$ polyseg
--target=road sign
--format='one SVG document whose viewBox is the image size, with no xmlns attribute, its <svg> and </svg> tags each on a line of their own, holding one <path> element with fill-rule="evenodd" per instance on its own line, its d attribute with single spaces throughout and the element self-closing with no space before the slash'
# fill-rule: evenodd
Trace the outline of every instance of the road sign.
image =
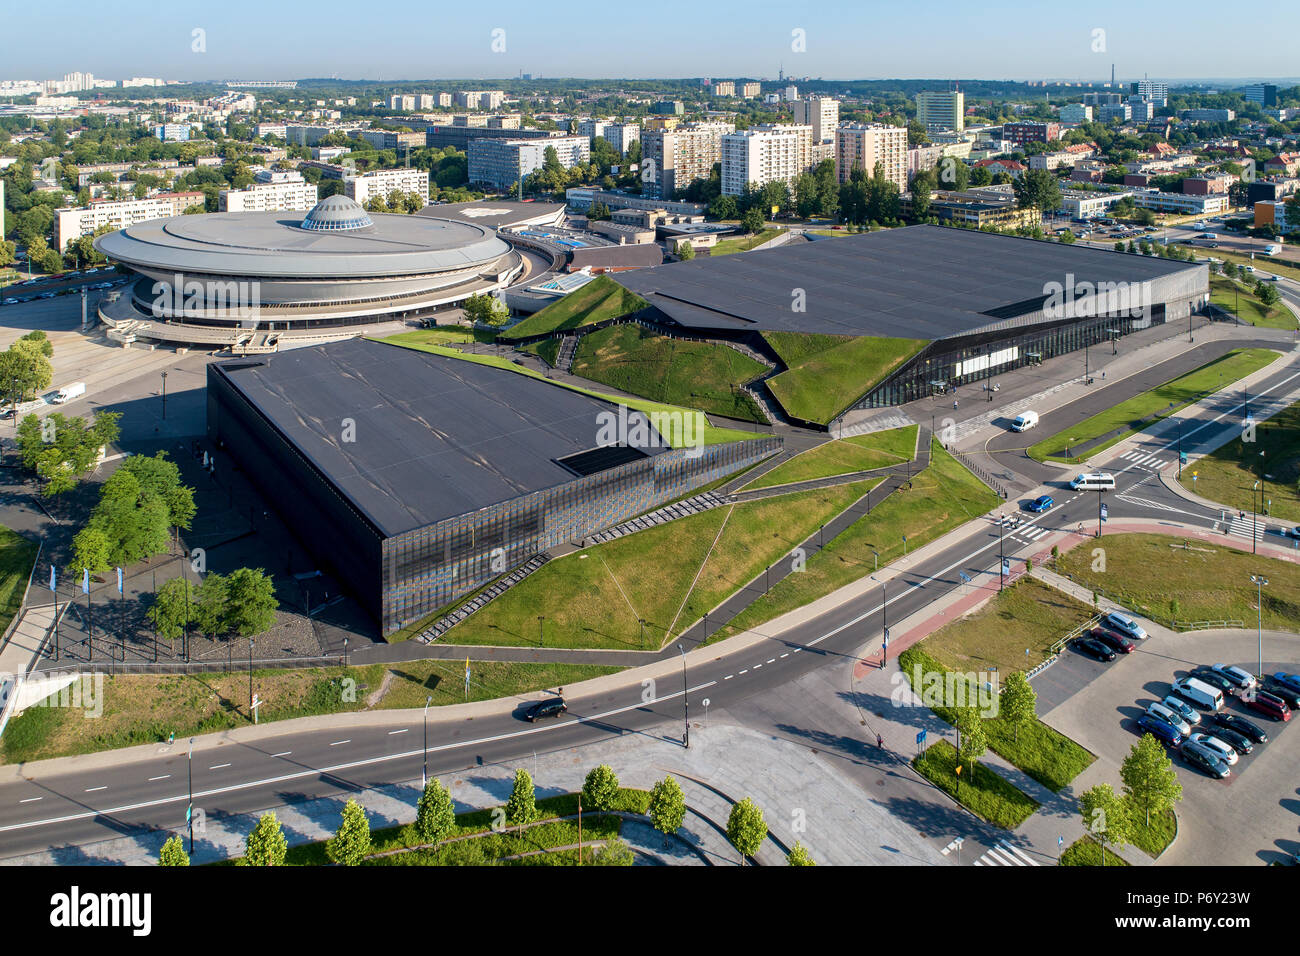
<svg viewBox="0 0 1300 956">
<path fill-rule="evenodd" d="M 1063 841 L 1063 836 L 1058 836 L 1058 849 L 1060 849 L 1063 845 L 1064 839 Z"/>
<path fill-rule="evenodd" d="M 1100 511 L 1101 521 L 1108 521 L 1108 505 L 1104 503 L 1101 506 Z"/>
<path fill-rule="evenodd" d="M 917 733 L 916 738 L 916 743 L 921 746 L 927 738 L 927 731 L 923 729 Z"/>
<path fill-rule="evenodd" d="M 1001 573 L 1004 575 L 1010 575 L 1010 559 L 1007 558 L 1003 558 L 1002 561 Z"/>
<path fill-rule="evenodd" d="M 959 579 L 964 583 L 969 583 L 972 578 L 963 572 L 959 571 Z"/>
</svg>

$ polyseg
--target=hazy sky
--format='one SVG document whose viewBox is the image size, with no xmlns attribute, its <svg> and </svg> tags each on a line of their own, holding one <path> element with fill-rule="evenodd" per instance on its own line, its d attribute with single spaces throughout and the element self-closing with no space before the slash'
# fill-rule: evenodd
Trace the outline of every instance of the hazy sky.
<svg viewBox="0 0 1300 956">
<path fill-rule="evenodd" d="M 1018 0 L 807 2 L 700 0 L 622 0 L 582 3 L 507 0 L 443 3 L 406 0 L 286 2 L 279 0 L 161 3 L 154 0 L 70 0 L 59 5 L 15 4 L 4 14 L 0 44 L 0 78 L 51 78 L 78 70 L 109 78 L 137 75 L 196 80 L 322 77 L 377 80 L 517 76 L 521 71 L 544 76 L 618 77 L 751 76 L 775 78 L 782 66 L 788 75 L 838 78 L 1108 79 L 1112 61 L 1120 78 L 1258 78 L 1300 76 L 1300 0 L 1266 0 L 1237 7 L 1219 0 L 1156 4 L 1150 0 L 1101 0 L 1090 4 Z"/>
</svg>

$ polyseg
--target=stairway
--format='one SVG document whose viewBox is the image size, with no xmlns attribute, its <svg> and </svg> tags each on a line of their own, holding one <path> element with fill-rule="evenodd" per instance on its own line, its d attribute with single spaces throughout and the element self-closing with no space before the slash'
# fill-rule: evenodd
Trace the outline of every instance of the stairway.
<svg viewBox="0 0 1300 956">
<path fill-rule="evenodd" d="M 427 645 L 437 640 L 450 629 L 542 567 L 550 560 L 546 554 L 539 553 L 452 612 L 439 620 L 418 635 L 418 640 Z"/>
</svg>

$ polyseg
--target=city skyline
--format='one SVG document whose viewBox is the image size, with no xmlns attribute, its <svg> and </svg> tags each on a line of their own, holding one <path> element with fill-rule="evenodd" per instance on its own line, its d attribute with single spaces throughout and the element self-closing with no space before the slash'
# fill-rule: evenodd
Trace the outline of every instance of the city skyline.
<svg viewBox="0 0 1300 956">
<path fill-rule="evenodd" d="M 233 0 L 219 14 L 155 8 L 132 0 L 109 9 L 75 2 L 68 12 L 77 29 L 61 39 L 57 63 L 41 42 L 15 44 L 5 51 L 4 79 L 45 78 L 79 70 L 111 79 L 144 74 L 197 82 L 250 78 L 330 78 L 395 82 L 514 77 L 522 73 L 549 77 L 670 79 L 703 76 L 776 78 L 779 73 L 832 80 L 927 79 L 943 76 L 1010 80 L 1108 81 L 1113 62 L 1120 78 L 1154 77 L 1171 80 L 1212 82 L 1294 78 L 1298 67 L 1284 44 L 1258 44 L 1258 23 L 1265 17 L 1278 37 L 1300 26 L 1300 11 L 1282 2 L 1264 3 L 1254 19 L 1217 21 L 1211 34 L 1201 28 L 1215 8 L 1203 1 L 1183 5 L 1178 22 L 1145 23 L 1121 2 L 1099 2 L 1082 17 L 1077 11 L 1040 11 L 1027 23 L 1020 6 L 990 4 L 973 11 L 952 3 L 938 3 L 932 10 L 944 30 L 921 35 L 923 57 L 914 43 L 894 42 L 918 27 L 906 7 L 864 8 L 836 5 L 800 10 L 765 0 L 747 5 L 744 16 L 670 0 L 662 5 L 663 22 L 680 24 L 669 45 L 629 45 L 620 39 L 644 25 L 638 9 L 607 8 L 597 17 L 565 21 L 531 5 L 509 2 L 489 10 L 429 11 L 405 0 L 389 5 L 393 21 L 411 24 L 399 32 L 361 30 L 334 0 L 319 5 L 310 19 L 293 10 Z M 11 38 L 46 29 L 35 8 L 10 14 Z M 101 43 L 125 18 L 134 18 L 136 41 L 131 48 Z M 1014 13 L 1018 29 L 989 33 L 989 25 Z"/>
</svg>

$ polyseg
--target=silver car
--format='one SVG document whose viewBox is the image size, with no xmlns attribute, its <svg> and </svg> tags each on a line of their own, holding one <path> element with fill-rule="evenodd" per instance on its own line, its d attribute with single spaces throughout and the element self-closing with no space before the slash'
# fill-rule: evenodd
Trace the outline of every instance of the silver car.
<svg viewBox="0 0 1300 956">
<path fill-rule="evenodd" d="M 1212 666 L 1212 670 L 1222 675 L 1243 690 L 1248 690 L 1258 685 L 1258 678 L 1242 668 L 1221 663 L 1217 663 Z"/>
<path fill-rule="evenodd" d="M 1202 718 L 1198 711 L 1185 701 L 1174 695 L 1168 695 L 1160 702 L 1179 716 L 1188 724 L 1193 727 L 1198 726 Z"/>
<path fill-rule="evenodd" d="M 1205 733 L 1195 733 L 1191 735 L 1190 740 L 1209 749 L 1231 766 L 1236 764 L 1239 758 L 1237 751 L 1224 741 Z"/>
</svg>

